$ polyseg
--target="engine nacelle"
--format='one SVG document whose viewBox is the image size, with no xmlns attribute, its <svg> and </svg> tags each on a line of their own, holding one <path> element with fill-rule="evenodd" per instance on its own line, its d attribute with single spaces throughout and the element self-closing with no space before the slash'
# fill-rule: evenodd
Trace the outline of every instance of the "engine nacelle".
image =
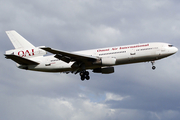
<svg viewBox="0 0 180 120">
<path fill-rule="evenodd" d="M 106 66 L 111 66 L 116 64 L 116 59 L 111 57 L 104 57 L 106 58 L 102 58 L 98 60 L 95 62 L 94 63 L 94 64 L 98 64 Z"/>
<path fill-rule="evenodd" d="M 95 73 L 99 73 L 106 74 L 114 73 L 114 67 L 101 67 L 103 68 L 99 68 L 93 69 L 94 74 Z"/>
</svg>

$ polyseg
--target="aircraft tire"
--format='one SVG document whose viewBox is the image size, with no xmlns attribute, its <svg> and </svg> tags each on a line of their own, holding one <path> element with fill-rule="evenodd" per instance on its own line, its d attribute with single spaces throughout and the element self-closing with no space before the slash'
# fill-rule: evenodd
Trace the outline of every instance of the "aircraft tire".
<svg viewBox="0 0 180 120">
<path fill-rule="evenodd" d="M 89 80 L 90 78 L 90 76 L 86 76 L 86 80 Z"/>
<path fill-rule="evenodd" d="M 80 76 L 84 76 L 84 72 L 80 72 Z"/>
<path fill-rule="evenodd" d="M 154 66 L 151 68 L 154 70 L 157 68 Z"/>
<path fill-rule="evenodd" d="M 85 71 L 85 75 L 88 76 L 89 76 L 89 72 L 87 71 Z"/>
<path fill-rule="evenodd" d="M 81 76 L 81 80 L 84 81 L 85 80 L 85 76 Z"/>
</svg>

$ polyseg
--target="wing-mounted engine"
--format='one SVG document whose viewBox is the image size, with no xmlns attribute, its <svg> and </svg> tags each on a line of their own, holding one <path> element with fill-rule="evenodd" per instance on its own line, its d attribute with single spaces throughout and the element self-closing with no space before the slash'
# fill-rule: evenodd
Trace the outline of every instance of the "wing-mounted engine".
<svg viewBox="0 0 180 120">
<path fill-rule="evenodd" d="M 116 63 L 116 58 L 110 57 L 103 57 L 105 58 L 101 58 L 95 61 L 93 64 L 99 65 L 110 66 L 117 64 Z"/>
<path fill-rule="evenodd" d="M 103 68 L 99 68 L 93 69 L 93 72 L 96 73 L 109 74 L 114 73 L 114 67 L 101 67 Z"/>
</svg>

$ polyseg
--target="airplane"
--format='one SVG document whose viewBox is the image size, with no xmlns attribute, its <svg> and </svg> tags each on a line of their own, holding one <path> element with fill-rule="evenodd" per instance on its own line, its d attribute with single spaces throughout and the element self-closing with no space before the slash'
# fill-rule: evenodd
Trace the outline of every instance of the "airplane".
<svg viewBox="0 0 180 120">
<path fill-rule="evenodd" d="M 46 72 L 57 72 L 70 73 L 70 72 L 75 74 L 79 73 L 80 77 L 82 81 L 91 79 L 87 70 L 92 70 L 92 72 L 97 73 L 107 74 L 114 73 L 114 66 L 119 65 L 136 63 L 145 62 L 152 62 L 152 69 L 155 70 L 156 68 L 154 65 L 155 61 L 169 56 L 174 54 L 179 50 L 171 44 L 167 43 L 157 42 L 145 43 L 129 45 L 117 46 L 113 47 L 101 48 L 89 50 L 70 52 L 59 50 L 49 47 L 42 46 L 36 47 L 15 31 L 11 30 L 12 31 L 5 31 L 11 41 L 15 49 L 9 50 L 5 52 L 5 57 L 12 60 L 16 63 L 18 68 L 28 70 Z M 46 55 L 48 51 L 50 53 L 54 55 Z"/>
</svg>

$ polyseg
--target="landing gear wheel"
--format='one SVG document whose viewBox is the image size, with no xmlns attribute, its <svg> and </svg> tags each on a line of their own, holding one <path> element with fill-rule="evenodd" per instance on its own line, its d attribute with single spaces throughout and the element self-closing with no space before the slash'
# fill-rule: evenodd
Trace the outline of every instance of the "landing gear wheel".
<svg viewBox="0 0 180 120">
<path fill-rule="evenodd" d="M 84 72 L 80 72 L 80 76 L 84 76 Z"/>
<path fill-rule="evenodd" d="M 90 78 L 90 76 L 86 76 L 86 80 L 89 80 Z"/>
<path fill-rule="evenodd" d="M 81 76 L 81 80 L 84 81 L 85 80 L 85 76 Z"/>
<path fill-rule="evenodd" d="M 86 80 L 84 79 L 89 80 L 90 79 L 89 72 L 87 71 L 81 71 L 79 74 L 81 78 L 82 81 Z"/>
<path fill-rule="evenodd" d="M 89 72 L 87 71 L 85 71 L 85 75 L 89 76 Z"/>
<path fill-rule="evenodd" d="M 152 65 L 152 69 L 155 70 L 157 68 L 154 66 L 155 62 L 156 61 L 151 61 Z"/>
<path fill-rule="evenodd" d="M 157 68 L 154 66 L 151 68 L 154 70 Z"/>
</svg>

